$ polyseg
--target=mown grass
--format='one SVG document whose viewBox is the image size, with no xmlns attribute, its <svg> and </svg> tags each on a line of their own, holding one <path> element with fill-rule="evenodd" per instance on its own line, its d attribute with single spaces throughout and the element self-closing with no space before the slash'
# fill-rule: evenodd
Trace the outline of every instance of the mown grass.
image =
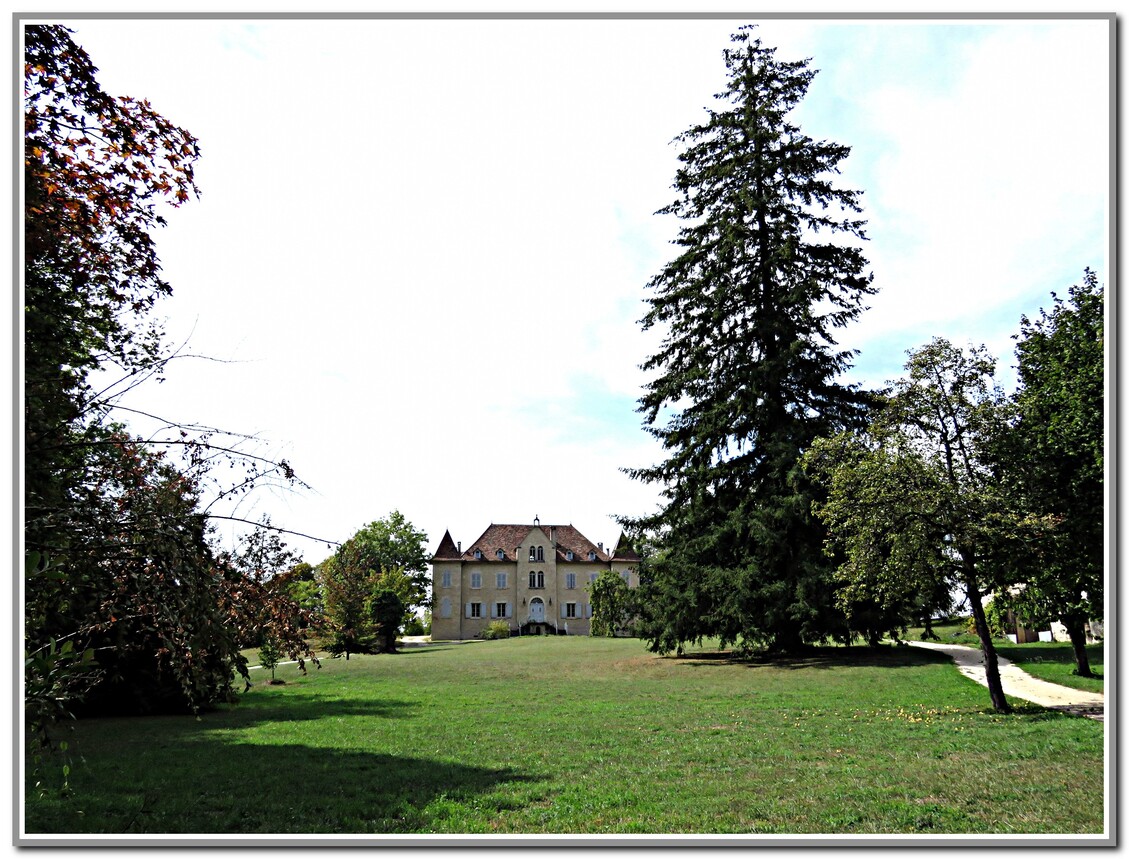
<svg viewBox="0 0 1129 859">
<path fill-rule="evenodd" d="M 1033 676 L 1069 687 L 1086 691 L 1104 692 L 1104 648 L 1102 644 L 1087 645 L 1086 649 L 1091 670 L 1096 676 L 1092 678 L 1082 677 L 1075 674 L 1076 666 L 1072 645 L 1068 642 L 1037 642 L 1019 645 L 1003 644 L 997 646 L 998 654 L 1008 659 Z"/>
<path fill-rule="evenodd" d="M 1007 639 L 995 640 L 997 654 L 1011 661 L 1034 677 L 1084 691 L 1104 692 L 1104 645 L 1099 643 L 1086 646 L 1091 671 L 1097 676 L 1091 678 L 1081 677 L 1074 673 L 1076 666 L 1072 645 L 1068 642 L 1034 642 L 1018 645 Z M 967 632 L 967 619 L 961 619 L 934 625 L 933 630 L 942 643 L 954 643 L 979 648 L 979 638 Z M 922 628 L 913 628 L 906 631 L 907 640 L 921 640 Z"/>
<path fill-rule="evenodd" d="M 78 723 L 67 739 L 76 758 L 70 799 L 36 789 L 30 775 L 25 803 L 27 833 L 1101 833 L 1103 829 L 1103 724 L 1026 705 L 1007 717 L 989 711 L 986 690 L 959 675 L 948 659 L 916 648 L 824 648 L 803 659 L 739 662 L 710 651 L 679 660 L 649 654 L 638 641 L 562 637 L 513 639 L 406 649 L 400 654 L 328 660 L 304 678 L 291 665 L 278 668 L 283 687 L 258 683 L 238 704 L 204 716 L 90 720 Z"/>
</svg>

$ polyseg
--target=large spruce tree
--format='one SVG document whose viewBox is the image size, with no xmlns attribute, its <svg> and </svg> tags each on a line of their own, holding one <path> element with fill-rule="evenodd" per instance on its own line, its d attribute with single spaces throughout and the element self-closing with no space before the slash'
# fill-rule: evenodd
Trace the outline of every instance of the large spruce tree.
<svg viewBox="0 0 1129 859">
<path fill-rule="evenodd" d="M 829 561 L 822 553 L 823 531 L 811 514 L 812 489 L 796 463 L 811 440 L 857 422 L 865 408 L 865 393 L 836 381 L 854 355 L 837 347 L 834 331 L 857 317 L 873 287 L 858 243 L 865 239 L 858 191 L 838 189 L 832 182 L 849 147 L 809 138 L 788 120 L 815 75 L 807 60 L 783 62 L 745 27 L 736 33 L 724 54 L 729 84 L 716 98 L 724 105 L 675 139 L 683 146 L 675 182 L 678 199 L 660 211 L 683 220 L 676 243 L 681 252 L 648 285 L 653 292 L 642 326 L 666 332 L 660 349 L 642 367 L 656 373 L 639 402 L 647 427 L 669 453 L 659 465 L 627 471 L 635 479 L 662 485 L 664 502 L 653 516 L 620 519 L 625 526 L 659 546 L 645 567 L 642 634 L 655 651 L 681 650 L 684 644 L 710 635 L 746 647 L 785 649 L 846 634 L 845 620 L 834 604 Z"/>
</svg>

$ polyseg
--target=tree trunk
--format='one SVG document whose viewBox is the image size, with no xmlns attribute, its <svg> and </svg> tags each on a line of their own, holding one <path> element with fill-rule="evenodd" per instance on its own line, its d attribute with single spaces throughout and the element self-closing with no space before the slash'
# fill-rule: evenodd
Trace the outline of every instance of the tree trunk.
<svg viewBox="0 0 1129 859">
<path fill-rule="evenodd" d="M 938 641 L 939 637 L 932 628 L 931 618 L 927 615 L 924 617 L 923 624 L 924 628 L 921 638 L 924 641 L 929 640 Z"/>
<path fill-rule="evenodd" d="M 1067 630 L 1074 652 L 1076 667 L 1075 673 L 1079 676 L 1086 677 L 1095 677 L 1091 670 L 1086 649 L 1086 639 L 1084 625 L 1084 621 L 1076 617 L 1070 618 L 1063 617 L 1062 621 Z"/>
<path fill-rule="evenodd" d="M 999 713 L 1010 713 L 1011 709 L 1004 694 L 999 672 L 997 655 L 980 598 L 980 592 L 972 576 L 967 576 L 966 581 L 966 592 L 971 608 L 984 659 L 987 683 L 993 707 Z"/>
</svg>

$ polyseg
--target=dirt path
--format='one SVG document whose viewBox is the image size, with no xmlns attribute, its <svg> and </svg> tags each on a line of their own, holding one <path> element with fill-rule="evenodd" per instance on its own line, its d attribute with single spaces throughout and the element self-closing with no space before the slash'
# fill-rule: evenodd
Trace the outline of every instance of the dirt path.
<svg viewBox="0 0 1129 859">
<path fill-rule="evenodd" d="M 998 657 L 999 671 L 1005 695 L 1025 700 L 1052 709 L 1060 710 L 1104 722 L 1104 694 L 1079 690 L 1048 682 L 1031 676 L 1006 659 Z M 987 687 L 986 674 L 980 650 L 962 645 L 913 641 L 910 645 L 946 653 L 953 659 L 961 673 Z"/>
</svg>

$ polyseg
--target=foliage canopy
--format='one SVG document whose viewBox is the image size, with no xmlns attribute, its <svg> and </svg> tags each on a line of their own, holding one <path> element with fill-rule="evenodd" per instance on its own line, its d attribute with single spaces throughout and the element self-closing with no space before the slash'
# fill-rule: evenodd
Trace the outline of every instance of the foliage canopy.
<svg viewBox="0 0 1129 859">
<path fill-rule="evenodd" d="M 195 138 L 154 111 L 147 102 L 104 93 L 88 56 L 64 27 L 33 25 L 24 27 L 24 403 L 25 665 L 28 724 L 40 730 L 67 710 L 133 712 L 200 709 L 231 695 L 234 674 L 247 672 L 238 648 L 251 631 L 271 624 L 282 648 L 303 653 L 305 645 L 293 627 L 291 606 L 269 599 L 257 577 L 211 544 L 208 507 L 220 497 L 242 494 L 265 479 L 289 483 L 296 479 L 288 464 L 248 455 L 225 443 L 232 435 L 174 421 L 164 421 L 164 435 L 135 437 L 122 422 L 122 394 L 161 374 L 173 356 L 162 344 L 162 328 L 149 312 L 172 288 L 163 278 L 151 233 L 165 223 L 161 206 L 177 206 L 197 195 L 193 166 L 201 151 Z M 210 471 L 225 456 L 242 467 L 237 484 L 224 488 Z M 66 692 L 52 714 L 40 706 L 49 690 Z"/>
<path fill-rule="evenodd" d="M 1067 300 L 1052 293 L 1053 305 L 1033 320 L 1023 316 L 1017 342 L 1019 388 L 1013 402 L 1012 431 L 1000 439 L 996 452 L 1010 489 L 1033 514 L 1051 518 L 1056 524 L 1052 540 L 1036 563 L 1018 567 L 1010 602 L 1030 622 L 1062 621 L 1074 646 L 1078 673 L 1091 676 L 1085 646 L 1085 622 L 1104 617 L 1104 513 L 1105 381 L 1104 292 L 1092 270 L 1086 269 L 1081 283 L 1070 287 Z"/>
<path fill-rule="evenodd" d="M 827 490 L 827 499 L 816 505 L 816 514 L 828 526 L 828 549 L 844 558 L 836 574 L 844 586 L 839 596 L 850 615 L 852 600 L 875 602 L 886 614 L 886 631 L 897 633 L 907 620 L 938 609 L 935 596 L 957 586 L 965 593 L 983 649 L 992 703 L 1001 712 L 1009 709 L 1003 694 L 993 642 L 981 598 L 1006 588 L 1015 565 L 1039 563 L 1053 523 L 1028 515 L 1002 487 L 991 456 L 993 443 L 1006 428 L 1003 394 L 990 383 L 996 364 L 983 348 L 960 349 L 940 337 L 910 355 L 906 377 L 898 381 L 886 407 L 876 415 L 865 433 L 845 433 L 817 441 L 803 459 L 807 469 Z"/>
<path fill-rule="evenodd" d="M 386 517 L 369 523 L 341 545 L 336 553 L 317 567 L 317 579 L 324 602 L 324 614 L 332 636 L 330 650 L 336 655 L 379 650 L 394 652 L 396 633 L 413 614 L 414 607 L 427 605 L 426 576 L 426 534 L 416 528 L 398 511 L 393 511 Z M 393 606 L 398 606 L 399 616 L 393 617 Z"/>
</svg>

